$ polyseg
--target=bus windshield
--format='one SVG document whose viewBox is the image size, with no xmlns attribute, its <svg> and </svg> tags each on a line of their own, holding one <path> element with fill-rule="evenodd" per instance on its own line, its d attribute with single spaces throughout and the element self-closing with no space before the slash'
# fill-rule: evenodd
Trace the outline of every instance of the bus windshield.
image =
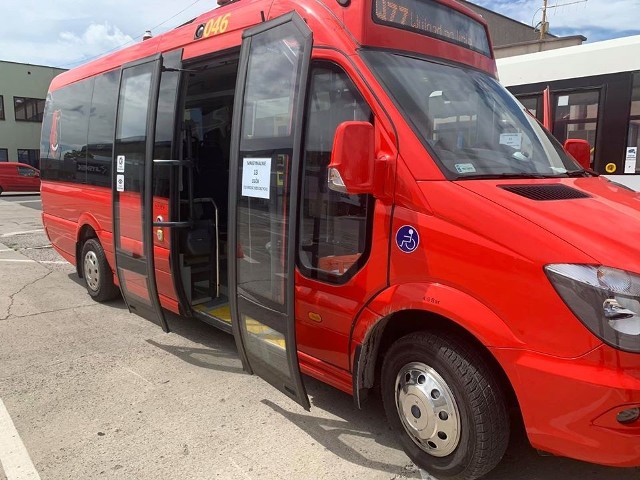
<svg viewBox="0 0 640 480">
<path fill-rule="evenodd" d="M 555 139 L 545 131 L 517 100 L 493 78 L 482 72 L 471 69 L 380 50 L 367 50 L 362 55 L 380 79 L 421 140 L 434 156 L 447 178 L 463 179 L 470 178 L 512 178 L 561 177 L 582 172 L 582 168 L 569 156 Z"/>
</svg>

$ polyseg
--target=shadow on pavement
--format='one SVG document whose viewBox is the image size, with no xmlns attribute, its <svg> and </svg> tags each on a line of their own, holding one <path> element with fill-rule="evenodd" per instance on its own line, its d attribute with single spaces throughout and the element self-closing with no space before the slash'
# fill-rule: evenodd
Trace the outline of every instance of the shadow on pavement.
<svg viewBox="0 0 640 480">
<path fill-rule="evenodd" d="M 237 352 L 234 340 L 232 336 L 201 321 L 191 318 L 182 318 L 165 311 L 166 316 L 171 332 L 192 342 L 202 345 L 200 348 L 177 346 L 148 339 L 148 343 L 169 353 L 194 366 L 220 371 L 242 374 L 244 373 Z"/>
<path fill-rule="evenodd" d="M 341 440 L 341 436 L 357 436 L 365 438 L 372 438 L 378 443 L 387 447 L 401 450 L 401 446 L 388 426 L 382 405 L 378 395 L 373 395 L 363 410 L 357 410 L 349 396 L 315 380 L 305 377 L 305 384 L 314 405 L 327 411 L 341 419 L 332 420 L 291 412 L 267 400 L 261 400 L 264 404 L 294 423 L 330 451 L 341 458 L 359 465 L 377 470 L 402 475 L 398 478 L 421 478 L 416 466 L 404 467 L 402 473 L 395 467 L 365 457 Z M 515 421 L 509 446 L 500 464 L 491 472 L 483 477 L 482 480 L 544 480 L 554 478 L 561 480 L 625 480 L 640 479 L 640 468 L 611 468 L 554 456 L 541 456 L 530 446 L 522 424 Z"/>
</svg>

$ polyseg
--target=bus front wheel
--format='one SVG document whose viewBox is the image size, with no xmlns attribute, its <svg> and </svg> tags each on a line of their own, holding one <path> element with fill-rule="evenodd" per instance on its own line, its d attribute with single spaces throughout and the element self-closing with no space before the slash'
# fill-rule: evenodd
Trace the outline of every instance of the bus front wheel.
<svg viewBox="0 0 640 480">
<path fill-rule="evenodd" d="M 103 248 L 97 239 L 91 238 L 86 241 L 83 247 L 81 255 L 83 278 L 89 295 L 95 300 L 99 302 L 103 302 L 117 297 L 119 293 L 119 289 L 114 285 L 112 271 L 107 261 Z"/>
<path fill-rule="evenodd" d="M 448 334 L 419 332 L 403 337 L 394 343 L 386 353 L 382 368 L 381 386 L 384 409 L 392 428 L 398 433 L 405 451 L 415 464 L 440 480 L 473 480 L 493 469 L 500 461 L 507 447 L 509 436 L 509 419 L 502 390 L 489 365 L 473 347 Z"/>
</svg>

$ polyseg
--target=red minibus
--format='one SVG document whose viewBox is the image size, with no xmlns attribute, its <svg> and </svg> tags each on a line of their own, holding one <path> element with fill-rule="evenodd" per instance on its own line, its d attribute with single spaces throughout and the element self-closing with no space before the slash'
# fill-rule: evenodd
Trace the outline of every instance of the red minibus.
<svg viewBox="0 0 640 480">
<path fill-rule="evenodd" d="M 47 99 L 41 147 L 43 223 L 54 248 L 76 267 L 90 295 L 101 302 L 121 293 L 131 311 L 168 328 L 165 311 L 198 318 L 233 334 L 245 369 L 257 374 L 308 409 L 301 372 L 350 393 L 360 407 L 371 390 L 379 388 L 388 420 L 411 460 L 439 479 L 477 479 L 501 460 L 510 436 L 512 412 L 520 414 L 533 447 L 553 454 L 613 466 L 640 466 L 640 196 L 579 166 L 496 79 L 496 66 L 485 21 L 453 0 L 239 0 L 224 5 L 176 29 L 64 73 L 53 80 Z"/>
<path fill-rule="evenodd" d="M 40 190 L 40 172 L 31 166 L 26 164 L 13 162 L 4 162 L 0 164 L 0 195 L 4 192 L 36 192 Z"/>
</svg>

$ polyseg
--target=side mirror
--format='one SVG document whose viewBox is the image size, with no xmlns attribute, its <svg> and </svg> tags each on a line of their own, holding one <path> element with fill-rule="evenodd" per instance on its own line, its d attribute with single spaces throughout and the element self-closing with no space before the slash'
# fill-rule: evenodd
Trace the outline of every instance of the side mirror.
<svg viewBox="0 0 640 480">
<path fill-rule="evenodd" d="M 330 163 L 328 167 L 328 186 L 330 190 L 351 194 L 362 194 L 373 193 L 374 187 L 374 168 L 375 150 L 374 127 L 371 123 L 359 121 L 348 121 L 340 124 L 336 129 Z"/>
<path fill-rule="evenodd" d="M 589 143 L 585 140 L 581 139 L 567 139 L 564 144 L 564 148 L 566 152 L 570 155 L 585 169 L 591 169 L 591 163 L 590 159 L 591 153 L 591 147 Z"/>
<path fill-rule="evenodd" d="M 39 178 L 40 177 L 40 173 L 39 172 L 35 172 L 33 176 L 36 178 Z"/>
</svg>

